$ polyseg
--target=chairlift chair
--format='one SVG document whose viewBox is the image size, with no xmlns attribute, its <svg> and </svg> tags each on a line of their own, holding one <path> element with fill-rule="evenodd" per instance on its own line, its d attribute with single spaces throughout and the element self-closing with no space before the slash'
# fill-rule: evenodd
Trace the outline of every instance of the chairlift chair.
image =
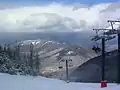
<svg viewBox="0 0 120 90">
<path fill-rule="evenodd" d="M 71 60 L 69 63 L 69 67 L 72 67 L 73 65 Z"/>
<path fill-rule="evenodd" d="M 102 50 L 101 49 L 99 46 L 97 41 L 95 41 L 95 45 L 93 45 L 92 50 L 96 52 L 94 53 L 98 53 Z"/>
<path fill-rule="evenodd" d="M 63 65 L 62 67 L 61 62 L 59 62 L 59 67 L 58 65 L 59 70 L 63 68 Z"/>
</svg>

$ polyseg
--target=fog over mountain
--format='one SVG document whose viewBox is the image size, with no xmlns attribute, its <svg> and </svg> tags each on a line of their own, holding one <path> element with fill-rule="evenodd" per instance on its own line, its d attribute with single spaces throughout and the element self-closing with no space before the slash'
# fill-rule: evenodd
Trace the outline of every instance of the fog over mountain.
<svg viewBox="0 0 120 90">
<path fill-rule="evenodd" d="M 47 40 L 51 40 L 63 43 L 71 44 L 84 45 L 82 46 L 87 45 L 91 43 L 90 40 L 90 35 L 87 34 L 89 33 L 80 32 L 82 33 L 68 32 L 70 33 L 66 32 L 60 32 L 62 33 L 53 32 L 49 32 L 51 33 L 47 32 L 49 33 L 0 33 L 0 43 L 8 43 L 15 42 L 17 39 L 17 41 L 24 40 L 31 40 L 40 39 Z"/>
</svg>

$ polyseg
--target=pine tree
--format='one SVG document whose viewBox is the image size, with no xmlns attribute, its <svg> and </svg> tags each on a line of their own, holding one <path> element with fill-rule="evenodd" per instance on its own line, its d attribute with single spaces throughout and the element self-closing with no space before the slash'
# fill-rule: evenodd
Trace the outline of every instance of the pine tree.
<svg viewBox="0 0 120 90">
<path fill-rule="evenodd" d="M 36 72 L 38 76 L 40 72 L 39 73 L 40 69 L 40 62 L 38 53 L 37 51 L 35 58 L 35 62 Z"/>
<path fill-rule="evenodd" d="M 7 47 L 5 43 L 3 51 L 6 52 L 7 51 Z"/>
<path fill-rule="evenodd" d="M 16 49 L 13 51 L 14 58 L 17 60 L 21 60 L 20 54 L 20 50 L 21 46 L 20 45 L 16 45 L 14 48 Z"/>
<path fill-rule="evenodd" d="M 30 45 L 30 56 L 29 65 L 30 65 L 32 72 L 33 70 L 33 62 L 34 64 L 33 59 L 33 47 L 34 47 L 32 43 Z"/>
<path fill-rule="evenodd" d="M 17 49 L 16 51 L 18 60 L 20 60 L 21 59 L 20 54 L 20 44 L 19 46 L 18 44 Z"/>
<path fill-rule="evenodd" d="M 9 44 L 7 46 L 7 50 L 6 50 L 8 55 L 10 58 L 11 60 L 12 56 L 12 50 Z"/>
<path fill-rule="evenodd" d="M 0 53 L 0 72 L 4 73 L 15 74 L 16 72 L 14 68 L 14 65 L 12 61 L 7 54 L 8 53 Z"/>
<path fill-rule="evenodd" d="M 15 60 L 16 58 L 16 51 L 17 50 L 13 49 L 12 54 L 13 59 Z"/>
<path fill-rule="evenodd" d="M 0 52 L 4 51 L 3 50 L 3 48 L 1 44 L 0 46 Z"/>
</svg>

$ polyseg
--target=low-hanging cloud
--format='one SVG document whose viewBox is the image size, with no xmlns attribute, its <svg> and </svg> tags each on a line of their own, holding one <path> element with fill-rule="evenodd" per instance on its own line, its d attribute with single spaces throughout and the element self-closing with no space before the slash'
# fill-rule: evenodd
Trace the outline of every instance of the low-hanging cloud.
<svg viewBox="0 0 120 90">
<path fill-rule="evenodd" d="M 1 8 L 0 11 L 0 31 L 3 32 L 3 31 L 6 32 L 48 32 L 52 31 L 61 32 L 82 31 L 86 31 L 96 27 L 99 28 L 108 26 L 107 22 L 105 21 L 108 19 L 116 19 L 120 17 L 120 3 L 118 2 L 116 3 L 107 3 L 99 4 L 91 6 L 84 5 L 80 4 L 66 5 L 64 4 L 52 3 L 48 5 L 34 6 L 26 6 L 7 8 Z"/>
</svg>

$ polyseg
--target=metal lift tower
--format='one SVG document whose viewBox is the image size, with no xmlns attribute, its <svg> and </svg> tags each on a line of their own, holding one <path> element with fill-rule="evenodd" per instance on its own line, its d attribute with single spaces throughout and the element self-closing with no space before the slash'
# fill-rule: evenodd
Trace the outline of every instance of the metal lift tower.
<svg viewBox="0 0 120 90">
<path fill-rule="evenodd" d="M 103 34 L 108 35 L 112 35 L 117 34 L 118 38 L 118 76 L 117 74 L 118 77 L 118 81 L 116 82 L 120 84 L 120 28 L 118 29 L 114 29 L 113 25 L 115 22 L 119 22 L 120 24 L 120 21 L 118 20 L 109 20 L 106 22 L 110 22 L 112 30 L 111 28 L 111 30 L 107 30 L 109 31 Z"/>
<path fill-rule="evenodd" d="M 105 41 L 110 40 L 114 38 L 115 38 L 115 36 L 105 35 L 104 34 L 100 36 L 97 35 L 90 40 L 97 41 L 101 39 L 102 39 L 102 54 L 101 67 L 101 82 L 104 82 L 105 80 Z M 92 29 L 97 32 L 100 31 L 111 30 L 113 29 Z"/>
</svg>

